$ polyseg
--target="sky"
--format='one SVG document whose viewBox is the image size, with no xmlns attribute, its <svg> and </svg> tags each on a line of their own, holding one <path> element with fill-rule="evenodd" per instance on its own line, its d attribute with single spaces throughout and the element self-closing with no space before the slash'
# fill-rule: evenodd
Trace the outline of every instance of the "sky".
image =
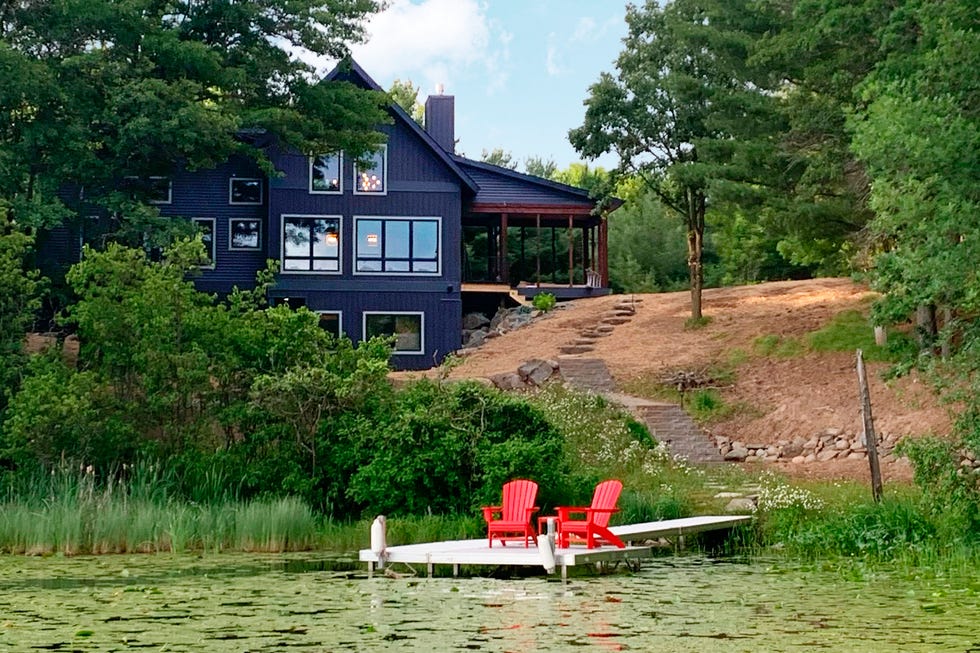
<svg viewBox="0 0 980 653">
<path fill-rule="evenodd" d="M 368 41 L 351 47 L 353 57 L 376 82 L 387 90 L 395 79 L 410 81 L 420 89 L 419 101 L 436 92 L 436 84 L 443 84 L 445 94 L 455 96 L 457 152 L 478 160 L 482 152 L 500 148 L 510 153 L 521 171 L 528 156 L 552 160 L 562 169 L 582 159 L 567 141 L 568 130 L 582 125 L 589 86 L 597 81 L 601 71 L 612 71 L 625 34 L 625 0 L 392 0 L 384 12 L 374 15 L 367 25 Z M 608 155 L 590 163 L 612 169 L 618 161 Z"/>
</svg>

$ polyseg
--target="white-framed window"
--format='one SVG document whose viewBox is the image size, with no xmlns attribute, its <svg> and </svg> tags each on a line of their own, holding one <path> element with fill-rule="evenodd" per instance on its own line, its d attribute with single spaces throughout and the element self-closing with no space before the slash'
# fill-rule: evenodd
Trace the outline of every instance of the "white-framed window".
<svg viewBox="0 0 980 653">
<path fill-rule="evenodd" d="M 339 311 L 318 311 L 319 317 L 319 326 L 334 337 L 339 338 L 343 335 L 342 324 L 342 313 Z"/>
<path fill-rule="evenodd" d="M 341 272 L 340 260 L 341 244 L 341 217 L 325 215 L 295 215 L 283 214 L 281 223 L 282 249 L 282 273 L 291 273 L 337 274 Z"/>
<path fill-rule="evenodd" d="M 354 194 L 368 194 L 383 195 L 387 193 L 387 145 L 366 156 L 367 161 L 365 165 L 354 164 Z"/>
<path fill-rule="evenodd" d="M 388 274 L 439 275 L 441 268 L 440 246 L 441 238 L 441 217 L 432 217 L 355 216 L 355 274 Z"/>
<path fill-rule="evenodd" d="M 159 176 L 152 176 L 148 178 L 147 195 L 147 201 L 152 204 L 172 204 L 172 181 L 169 177 Z"/>
<path fill-rule="evenodd" d="M 228 249 L 231 251 L 256 251 L 261 249 L 261 219 L 253 218 L 229 218 L 229 236 Z"/>
<path fill-rule="evenodd" d="M 256 178 L 241 178 L 233 177 L 229 179 L 229 205 L 261 205 L 263 201 L 263 183 L 262 179 Z"/>
<path fill-rule="evenodd" d="M 309 160 L 309 193 L 338 194 L 343 192 L 342 185 L 343 155 L 338 151 L 337 153 L 312 156 Z"/>
<path fill-rule="evenodd" d="M 400 354 L 424 354 L 424 313 L 392 311 L 386 312 L 365 312 L 363 314 L 363 336 L 365 340 L 379 336 L 394 336 L 394 352 Z"/>
<path fill-rule="evenodd" d="M 215 218 L 192 218 L 192 222 L 196 225 L 200 233 L 206 251 L 207 263 L 200 267 L 211 269 L 215 268 L 216 254 L 215 242 L 216 240 L 216 234 L 215 230 L 216 222 Z"/>
</svg>

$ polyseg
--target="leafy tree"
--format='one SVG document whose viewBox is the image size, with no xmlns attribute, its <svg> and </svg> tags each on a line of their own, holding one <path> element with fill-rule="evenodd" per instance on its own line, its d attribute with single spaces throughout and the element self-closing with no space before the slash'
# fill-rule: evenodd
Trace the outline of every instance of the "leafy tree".
<svg viewBox="0 0 980 653">
<path fill-rule="evenodd" d="M 190 169 L 212 166 L 237 153 L 263 160 L 262 151 L 241 140 L 243 132 L 263 131 L 300 150 L 364 152 L 381 142 L 375 126 L 384 121 L 383 94 L 366 92 L 347 83 L 319 84 L 312 80 L 312 69 L 292 53 L 298 49 L 340 58 L 346 53 L 346 42 L 361 38 L 363 17 L 379 8 L 375 0 L 269 0 L 254 3 L 135 0 L 81 0 L 69 3 L 41 0 L 4 4 L 0 19 L 0 197 L 12 206 L 20 223 L 51 224 L 65 218 L 55 193 L 68 185 L 83 187 L 86 201 L 109 206 L 120 178 L 170 174 L 176 164 Z"/>
<path fill-rule="evenodd" d="M 725 145 L 731 142 L 741 121 L 733 119 L 734 114 L 747 118 L 759 94 L 750 82 L 747 66 L 749 44 L 761 28 L 746 2 L 707 2 L 679 0 L 664 4 L 649 0 L 641 7 L 627 6 L 628 34 L 616 63 L 616 74 L 604 73 L 590 88 L 584 124 L 568 133 L 572 146 L 589 159 L 611 151 L 619 157 L 618 175 L 635 175 L 668 209 L 681 217 L 686 228 L 692 319 L 700 319 L 702 311 L 704 227 L 710 187 L 715 181 L 741 174 Z"/>
<path fill-rule="evenodd" d="M 546 179 L 553 179 L 558 171 L 557 164 L 552 160 L 546 160 L 540 157 L 530 157 L 525 160 L 525 173 Z"/>
<path fill-rule="evenodd" d="M 418 99 L 420 88 L 415 86 L 411 80 L 402 81 L 396 77 L 388 91 L 389 97 L 404 110 L 417 123 L 421 125 L 424 124 L 425 112 L 424 105 Z"/>
<path fill-rule="evenodd" d="M 0 419 L 12 393 L 16 391 L 22 370 L 26 362 L 24 347 L 26 334 L 34 322 L 37 311 L 41 308 L 41 297 L 45 287 L 44 281 L 37 272 L 27 267 L 27 260 L 33 239 L 4 217 L 0 217 L 0 288 Z M 0 215 L 6 213 L 0 204 Z"/>
<path fill-rule="evenodd" d="M 891 49 L 861 87 L 865 108 L 853 115 L 854 150 L 866 163 L 872 179 L 870 202 L 876 216 L 869 226 L 879 252 L 872 271 L 875 287 L 886 294 L 875 310 L 881 322 L 901 322 L 918 309 L 936 307 L 943 317 L 939 343 L 949 359 L 944 371 L 947 398 L 965 402 L 957 423 L 959 432 L 973 452 L 980 452 L 980 396 L 977 316 L 980 311 L 979 281 L 976 263 L 980 254 L 980 226 L 976 219 L 980 206 L 977 173 L 980 166 L 980 93 L 975 72 L 980 62 L 980 31 L 974 3 L 963 0 L 938 3 L 909 0 L 881 32 L 890 39 Z"/>
<path fill-rule="evenodd" d="M 514 161 L 510 152 L 506 152 L 501 148 L 495 148 L 490 151 L 483 149 L 480 160 L 486 163 L 514 170 L 516 170 L 518 163 Z"/>
</svg>

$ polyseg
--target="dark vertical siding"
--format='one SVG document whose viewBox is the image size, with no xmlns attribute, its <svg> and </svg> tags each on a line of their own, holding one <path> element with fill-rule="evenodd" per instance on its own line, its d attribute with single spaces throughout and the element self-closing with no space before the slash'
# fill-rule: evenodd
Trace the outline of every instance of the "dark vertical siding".
<svg viewBox="0 0 980 653">
<path fill-rule="evenodd" d="M 157 205 L 162 215 L 189 218 L 215 218 L 215 251 L 216 257 L 214 269 L 202 270 L 201 275 L 195 279 L 196 286 L 203 291 L 225 293 L 230 291 L 234 286 L 253 287 L 256 271 L 264 267 L 267 256 L 268 235 L 266 218 L 268 214 L 269 194 L 268 182 L 263 182 L 263 205 L 232 205 L 229 201 L 229 181 L 232 177 L 265 179 L 264 175 L 252 161 L 237 157 L 214 169 L 177 172 L 172 179 L 172 203 Z M 259 219 L 263 225 L 259 251 L 230 251 L 229 246 L 229 222 L 230 218 L 244 218 Z"/>
<path fill-rule="evenodd" d="M 424 355 L 394 355 L 393 364 L 402 369 L 424 369 L 440 362 L 445 355 L 459 348 L 461 328 L 460 280 L 461 276 L 460 248 L 462 200 L 460 180 L 414 132 L 403 124 L 385 126 L 388 139 L 386 194 L 374 196 L 353 194 L 354 163 L 350 156 L 343 157 L 342 194 L 309 194 L 309 161 L 304 154 L 280 151 L 271 153 L 274 164 L 283 175 L 271 180 L 268 225 L 270 257 L 279 259 L 281 255 L 281 215 L 341 215 L 341 274 L 306 275 L 302 274 L 280 274 L 272 295 L 276 297 L 301 297 L 309 309 L 316 311 L 342 311 L 342 328 L 356 342 L 362 338 L 362 320 L 364 312 L 406 311 L 424 313 Z M 441 217 L 441 270 L 438 276 L 380 275 L 354 275 L 354 218 L 360 216 Z"/>
</svg>

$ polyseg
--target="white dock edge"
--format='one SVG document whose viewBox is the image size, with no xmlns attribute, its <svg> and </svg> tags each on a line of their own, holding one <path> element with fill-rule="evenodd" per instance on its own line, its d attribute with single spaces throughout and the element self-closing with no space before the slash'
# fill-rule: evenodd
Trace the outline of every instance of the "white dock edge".
<svg viewBox="0 0 980 653">
<path fill-rule="evenodd" d="M 384 563 L 426 564 L 428 576 L 432 576 L 434 564 L 452 565 L 455 574 L 461 565 L 485 566 L 517 566 L 542 567 L 542 557 L 536 546 L 525 547 L 518 542 L 503 546 L 497 542 L 491 549 L 484 538 L 386 547 Z M 609 528 L 612 532 L 627 542 L 661 538 L 674 538 L 705 531 L 720 530 L 751 520 L 751 516 L 706 516 L 627 525 Z M 627 546 L 624 550 L 610 545 L 587 550 L 582 544 L 554 550 L 555 564 L 562 569 L 562 578 L 567 577 L 567 567 L 592 564 L 599 562 L 632 561 L 652 556 L 652 546 Z M 369 573 L 373 573 L 375 566 L 380 560 L 378 555 L 370 549 L 359 550 L 359 560 L 368 563 Z"/>
</svg>

